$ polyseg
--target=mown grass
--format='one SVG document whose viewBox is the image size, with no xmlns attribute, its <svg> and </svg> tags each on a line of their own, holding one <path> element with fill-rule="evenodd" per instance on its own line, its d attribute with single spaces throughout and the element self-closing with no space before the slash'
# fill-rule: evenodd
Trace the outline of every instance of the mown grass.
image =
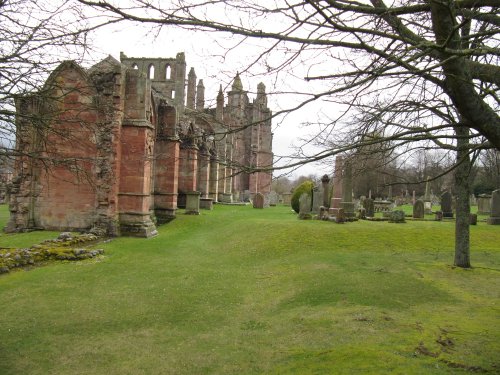
<svg viewBox="0 0 500 375">
<path fill-rule="evenodd" d="M 471 227 L 473 270 L 453 269 L 453 222 L 418 221 L 399 224 L 360 221 L 341 225 L 316 221 L 300 221 L 285 206 L 256 211 L 250 207 L 217 206 L 215 210 L 197 217 L 181 215 L 170 224 L 160 227 L 158 236 L 151 239 L 120 238 L 101 245 L 107 253 L 101 259 L 74 263 L 59 263 L 0 277 L 0 374 L 350 374 L 354 373 L 439 374 L 479 371 L 495 373 L 500 371 L 500 227 L 480 223 Z M 23 241 L 36 240 L 42 233 L 25 234 Z M 0 237 L 1 246 L 17 237 Z"/>
</svg>

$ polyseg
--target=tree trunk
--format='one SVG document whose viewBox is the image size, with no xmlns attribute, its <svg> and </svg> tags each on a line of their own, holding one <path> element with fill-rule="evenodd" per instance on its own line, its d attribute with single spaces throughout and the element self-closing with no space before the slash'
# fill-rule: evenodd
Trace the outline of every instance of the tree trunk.
<svg viewBox="0 0 500 375">
<path fill-rule="evenodd" d="M 469 131 L 467 127 L 463 126 L 457 126 L 456 129 L 458 151 L 457 152 L 457 167 L 455 171 L 456 207 L 455 243 L 455 257 L 454 262 L 455 266 L 465 268 L 470 268 L 470 233 L 469 229 L 470 225 L 470 201 L 469 203 L 470 190 L 469 178 L 470 172 L 470 158 L 468 152 L 468 139 Z"/>
</svg>

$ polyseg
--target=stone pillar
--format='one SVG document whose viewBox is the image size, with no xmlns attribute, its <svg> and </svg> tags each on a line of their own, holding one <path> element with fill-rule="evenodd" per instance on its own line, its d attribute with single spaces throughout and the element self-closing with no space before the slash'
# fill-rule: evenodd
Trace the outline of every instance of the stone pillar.
<svg viewBox="0 0 500 375">
<path fill-rule="evenodd" d="M 332 215 L 336 215 L 340 207 L 341 209 L 342 195 L 342 187 L 343 161 L 343 157 L 340 155 L 338 155 L 335 160 L 335 165 L 333 185 L 333 192 L 330 207 L 329 213 Z"/>
<path fill-rule="evenodd" d="M 179 173 L 180 177 L 180 181 L 179 190 L 184 191 L 182 192 L 196 191 L 197 187 L 198 153 L 198 148 L 194 145 L 182 145 L 180 152 L 180 169 Z"/>
<path fill-rule="evenodd" d="M 177 138 L 172 138 L 168 140 L 158 140 L 156 147 L 155 170 L 156 175 L 154 196 L 155 202 L 155 213 L 158 223 L 165 223 L 175 218 L 177 207 L 178 186 L 179 172 L 180 143 Z"/>
<path fill-rule="evenodd" d="M 352 184 L 352 168 L 349 161 L 345 166 L 342 189 L 343 195 L 343 199 L 341 203 L 343 210 L 344 208 L 345 216 L 348 218 L 354 217 L 354 204 L 352 201 L 352 193 L 353 189 Z"/>
<path fill-rule="evenodd" d="M 152 157 L 151 153 L 152 145 L 152 127 L 146 123 L 143 124 L 138 123 L 122 126 L 122 134 L 121 138 L 122 146 L 122 150 L 128 150 L 122 153 L 120 176 L 119 213 L 120 231 L 122 235 L 126 235 L 142 237 L 149 237 L 156 234 L 156 228 L 151 219 L 150 207 L 152 198 L 151 193 Z"/>
<path fill-rule="evenodd" d="M 321 179 L 323 191 L 323 204 L 321 204 L 325 207 L 329 207 L 329 184 L 330 180 L 329 176 L 325 174 Z"/>
<path fill-rule="evenodd" d="M 200 193 L 202 198 L 209 198 L 209 184 L 210 162 L 210 155 L 206 149 L 202 149 L 199 153 L 198 158 L 199 158 L 198 163 L 198 179 L 197 183 L 198 189 L 197 189 Z"/>
<path fill-rule="evenodd" d="M 225 192 L 225 188 L 226 186 L 225 182 L 226 178 L 226 168 L 224 164 L 224 162 L 218 164 L 218 179 L 217 183 L 218 189 L 218 201 L 222 201 L 222 196 Z"/>
<path fill-rule="evenodd" d="M 209 191 L 209 198 L 212 198 L 213 201 L 216 202 L 218 198 L 218 179 L 219 165 L 216 156 L 211 156 L 210 158 L 210 162 Z"/>
<path fill-rule="evenodd" d="M 216 116 L 215 114 L 216 120 L 221 121 L 223 120 L 224 112 L 224 95 L 222 89 L 222 85 L 220 85 L 220 86 L 216 101 L 217 102 L 216 107 Z"/>
<path fill-rule="evenodd" d="M 196 91 L 196 75 L 194 69 L 195 68 L 191 68 L 188 75 L 187 94 L 186 103 L 186 107 L 190 109 L 195 109 Z"/>
<path fill-rule="evenodd" d="M 196 97 L 196 110 L 201 111 L 203 111 L 205 102 L 204 95 L 205 88 L 204 87 L 203 81 L 201 78 L 197 86 Z"/>
</svg>

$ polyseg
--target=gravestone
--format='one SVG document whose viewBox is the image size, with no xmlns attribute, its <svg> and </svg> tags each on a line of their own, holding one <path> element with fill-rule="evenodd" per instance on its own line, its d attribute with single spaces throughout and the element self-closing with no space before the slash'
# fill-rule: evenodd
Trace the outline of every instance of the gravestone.
<svg viewBox="0 0 500 375">
<path fill-rule="evenodd" d="M 341 207 L 338 211 L 336 216 L 335 217 L 335 222 L 338 223 L 344 223 L 346 222 L 346 218 L 344 209 L 342 208 Z"/>
<path fill-rule="evenodd" d="M 329 206 L 329 184 L 330 180 L 329 176 L 325 174 L 326 175 L 323 175 L 321 180 L 322 184 L 323 198 L 322 206 L 327 207 Z"/>
<path fill-rule="evenodd" d="M 364 202 L 364 207 L 366 211 L 366 217 L 370 217 L 370 218 L 374 217 L 375 213 L 375 208 L 373 199 L 369 198 L 366 198 Z"/>
<path fill-rule="evenodd" d="M 314 187 L 313 191 L 313 195 L 312 212 L 315 214 L 319 214 L 319 209 L 323 204 L 323 192 L 321 188 L 319 187 Z"/>
<path fill-rule="evenodd" d="M 276 206 L 278 202 L 278 195 L 275 191 L 271 191 L 269 194 L 269 205 L 272 206 Z"/>
<path fill-rule="evenodd" d="M 421 199 L 417 200 L 413 206 L 413 218 L 418 219 L 423 219 L 424 217 L 424 203 Z"/>
<path fill-rule="evenodd" d="M 500 225 L 500 189 L 493 191 L 491 201 L 491 211 L 490 218 L 488 218 L 488 224 L 493 225 Z"/>
<path fill-rule="evenodd" d="M 482 194 L 477 197 L 478 212 L 476 212 L 480 215 L 489 215 L 491 212 L 491 196 L 486 194 Z"/>
<path fill-rule="evenodd" d="M 199 215 L 200 205 L 200 194 L 202 194 L 198 191 L 189 191 L 191 192 L 186 192 L 186 203 L 185 214 L 190 215 Z"/>
<path fill-rule="evenodd" d="M 389 222 L 394 223 L 405 223 L 405 215 L 404 211 L 400 210 L 394 210 L 396 211 L 391 211 L 389 217 Z"/>
<path fill-rule="evenodd" d="M 253 208 L 262 209 L 264 208 L 265 198 L 263 194 L 261 193 L 256 193 L 253 200 Z"/>
<path fill-rule="evenodd" d="M 282 196 L 283 205 L 288 206 L 292 205 L 291 204 L 291 201 L 292 193 L 283 193 Z"/>
<path fill-rule="evenodd" d="M 363 207 L 362 207 L 358 209 L 358 218 L 361 219 L 366 219 L 366 209 Z"/>
<path fill-rule="evenodd" d="M 477 225 L 477 214 L 475 214 L 471 213 L 469 217 L 470 219 L 470 225 Z"/>
<path fill-rule="evenodd" d="M 352 180 L 352 170 L 351 161 L 345 164 L 343 180 L 342 193 L 343 193 L 341 205 L 344 210 L 344 214 L 346 218 L 351 218 L 355 216 L 354 211 L 354 204 L 352 200 L 353 183 Z"/>
<path fill-rule="evenodd" d="M 441 196 L 441 210 L 443 213 L 443 218 L 453 218 L 452 201 L 452 196 L 450 192 L 444 192 Z"/>
<path fill-rule="evenodd" d="M 435 221 L 442 221 L 443 217 L 443 215 L 442 211 L 436 211 L 435 214 Z"/>
<path fill-rule="evenodd" d="M 305 193 L 304 193 L 300 196 L 299 201 L 299 216 L 298 214 L 299 219 L 310 219 L 312 218 L 311 211 L 311 198 L 309 194 Z"/>
<path fill-rule="evenodd" d="M 329 214 L 335 216 L 337 213 L 339 208 L 341 208 L 342 197 L 342 193 L 343 165 L 343 157 L 340 155 L 338 155 L 335 160 L 335 166 L 333 184 L 333 190 L 330 205 Z"/>
</svg>

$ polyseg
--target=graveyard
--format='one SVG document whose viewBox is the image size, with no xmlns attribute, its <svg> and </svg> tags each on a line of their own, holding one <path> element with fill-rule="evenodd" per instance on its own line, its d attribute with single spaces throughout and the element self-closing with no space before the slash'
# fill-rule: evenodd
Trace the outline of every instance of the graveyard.
<svg viewBox="0 0 500 375">
<path fill-rule="evenodd" d="M 0 374 L 73 374 L 77 373 L 108 374 L 273 374 L 390 373 L 423 374 L 498 373 L 500 345 L 500 227 L 486 222 L 489 216 L 479 213 L 477 224 L 471 226 L 471 269 L 453 268 L 454 220 L 447 217 L 437 222 L 433 214 L 421 219 L 408 218 L 403 225 L 382 221 L 359 220 L 342 224 L 319 220 L 299 220 L 289 206 L 281 205 L 256 209 L 250 206 L 218 205 L 195 216 L 179 214 L 175 220 L 158 228 L 158 236 L 148 239 L 120 237 L 91 245 L 104 251 L 102 255 L 82 261 L 59 261 L 16 270 L 0 275 Z M 27 233 L 0 234 L 0 253 L 5 254 L 6 248 L 24 248 L 58 236 L 59 232 L 36 231 Z M 5 226 L 8 216 L 6 205 L 0 205 L 0 224 Z M 412 206 L 402 206 L 401 210 L 411 216 Z"/>
</svg>

